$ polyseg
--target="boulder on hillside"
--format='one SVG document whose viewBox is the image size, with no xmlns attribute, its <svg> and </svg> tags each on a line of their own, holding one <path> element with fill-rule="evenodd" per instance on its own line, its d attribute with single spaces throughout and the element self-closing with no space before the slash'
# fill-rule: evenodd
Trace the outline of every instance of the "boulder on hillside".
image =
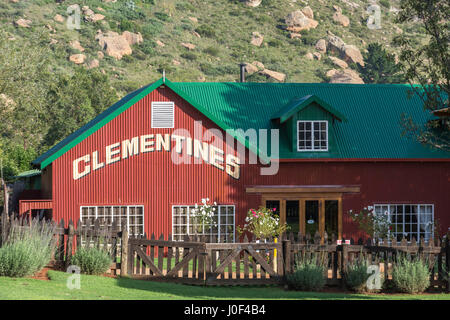
<svg viewBox="0 0 450 320">
<path fill-rule="evenodd" d="M 282 82 L 285 80 L 286 76 L 286 74 L 270 70 L 266 69 L 263 70 L 259 72 L 261 73 L 261 74 L 266 76 L 270 78 L 272 78 L 278 81 Z"/>
<path fill-rule="evenodd" d="M 325 39 L 322 39 L 318 40 L 315 46 L 315 49 L 320 52 L 324 54 L 326 53 L 327 48 L 327 44 Z"/>
<path fill-rule="evenodd" d="M 352 62 L 360 64 L 362 66 L 364 66 L 364 62 L 363 57 L 360 51 L 356 46 L 352 45 L 345 45 L 343 49 L 343 54 L 344 60 L 348 62 Z"/>
<path fill-rule="evenodd" d="M 258 61 L 253 61 L 252 64 L 262 70 L 266 68 L 265 67 L 264 64 Z"/>
<path fill-rule="evenodd" d="M 255 66 L 255 65 L 248 63 L 246 63 L 245 68 L 246 73 L 249 75 L 253 74 L 254 73 L 259 71 L 258 67 Z"/>
<path fill-rule="evenodd" d="M 246 63 L 245 67 L 245 71 L 250 75 L 256 72 L 261 71 L 265 69 L 264 65 L 262 63 L 258 61 L 254 61 L 251 63 Z"/>
<path fill-rule="evenodd" d="M 310 19 L 314 19 L 314 13 L 312 9 L 308 6 L 302 9 L 302 13 L 308 18 Z"/>
<path fill-rule="evenodd" d="M 338 23 L 345 27 L 349 26 L 350 22 L 349 18 L 346 16 L 342 14 L 342 10 L 340 7 L 336 6 L 334 6 L 336 10 L 336 11 L 333 15 L 333 20 Z M 337 8 L 339 9 L 336 9 Z"/>
<path fill-rule="evenodd" d="M 328 31 L 327 40 L 327 44 L 328 42 L 327 48 L 328 50 L 337 54 L 341 54 L 342 51 L 344 46 L 345 46 L 345 42 L 339 37 Z"/>
<path fill-rule="evenodd" d="M 83 54 L 73 54 L 75 55 L 71 55 L 69 58 L 70 61 L 76 64 L 80 64 L 84 63 L 84 62 L 86 58 L 87 57 Z"/>
<path fill-rule="evenodd" d="M 316 20 L 308 18 L 302 11 L 298 10 L 290 13 L 285 17 L 285 22 L 287 26 L 286 30 L 294 32 L 299 32 L 303 30 L 308 30 L 312 28 L 316 28 L 318 24 Z"/>
<path fill-rule="evenodd" d="M 240 0 L 243 2 L 248 6 L 253 7 L 257 7 L 261 4 L 262 0 Z"/>
<path fill-rule="evenodd" d="M 54 19 L 54 21 L 61 23 L 63 23 L 65 19 L 62 15 L 58 14 L 56 14 L 53 19 Z"/>
<path fill-rule="evenodd" d="M 309 60 L 314 60 L 314 55 L 310 52 L 309 52 L 305 54 L 305 57 Z"/>
<path fill-rule="evenodd" d="M 344 61 L 336 57 L 331 56 L 327 57 L 332 61 L 332 63 L 344 69 L 347 68 L 348 68 L 348 64 Z"/>
<path fill-rule="evenodd" d="M 359 65 L 364 66 L 364 63 L 362 55 L 360 51 L 356 46 L 352 45 L 347 45 L 342 39 L 328 31 L 327 42 L 328 42 L 327 49 L 328 51 L 340 56 L 344 60 L 347 62 L 351 62 L 361 64 Z"/>
<path fill-rule="evenodd" d="M 196 46 L 194 44 L 190 43 L 181 43 L 181 45 L 189 50 L 191 50 L 195 49 Z"/>
<path fill-rule="evenodd" d="M 142 36 L 140 32 L 136 33 L 133 33 L 128 31 L 124 31 L 122 34 L 122 35 L 127 41 L 130 45 L 133 45 L 142 43 L 144 41 Z"/>
<path fill-rule="evenodd" d="M 331 74 L 331 78 L 329 82 L 330 83 L 341 83 L 360 84 L 364 84 L 364 82 L 360 77 L 358 73 L 353 70 L 349 69 L 345 69 L 341 70 L 338 70 L 332 73 L 327 71 L 327 75 Z"/>
<path fill-rule="evenodd" d="M 29 28 L 32 22 L 31 20 L 20 18 L 22 19 L 19 19 L 15 21 L 14 22 L 15 25 L 19 27 L 28 28 Z"/>
<path fill-rule="evenodd" d="M 77 50 L 81 52 L 84 52 L 85 50 L 81 45 L 79 41 L 78 40 L 74 40 L 69 43 L 70 47 L 72 47 L 72 48 Z"/>
<path fill-rule="evenodd" d="M 90 63 L 87 63 L 87 67 L 86 65 L 87 69 L 89 69 L 98 68 L 99 66 L 99 61 L 98 59 L 94 59 L 88 62 Z"/>
<path fill-rule="evenodd" d="M 125 37 L 115 32 L 109 31 L 104 35 L 100 30 L 94 38 L 98 41 L 101 48 L 105 50 L 106 54 L 113 57 L 119 61 L 124 55 L 132 55 L 132 50 L 129 43 Z"/>
<path fill-rule="evenodd" d="M 258 32 L 253 32 L 252 34 L 252 38 L 250 43 L 255 46 L 259 47 L 261 46 L 264 39 L 264 36 L 262 35 Z"/>
</svg>

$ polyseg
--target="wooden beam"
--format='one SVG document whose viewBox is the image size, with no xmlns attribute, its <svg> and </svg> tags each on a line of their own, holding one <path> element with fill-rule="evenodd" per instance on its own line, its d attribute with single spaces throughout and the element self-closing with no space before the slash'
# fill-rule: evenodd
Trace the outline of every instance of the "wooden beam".
<svg viewBox="0 0 450 320">
<path fill-rule="evenodd" d="M 342 198 L 341 196 L 338 200 L 338 239 L 342 239 L 343 223 L 343 203 Z"/>
<path fill-rule="evenodd" d="M 323 241 L 325 229 L 325 201 L 324 199 L 320 199 L 319 202 L 319 233 L 321 237 L 321 244 L 323 244 Z"/>
<path fill-rule="evenodd" d="M 246 190 L 247 193 L 257 193 L 261 194 L 276 193 L 282 194 L 297 193 L 360 193 L 360 186 L 322 186 L 262 186 L 247 187 Z"/>
<path fill-rule="evenodd" d="M 299 213 L 300 227 L 299 229 L 303 236 L 304 236 L 306 231 L 305 218 L 305 211 L 306 207 L 305 202 L 306 204 L 306 199 L 301 199 L 300 202 Z"/>
</svg>

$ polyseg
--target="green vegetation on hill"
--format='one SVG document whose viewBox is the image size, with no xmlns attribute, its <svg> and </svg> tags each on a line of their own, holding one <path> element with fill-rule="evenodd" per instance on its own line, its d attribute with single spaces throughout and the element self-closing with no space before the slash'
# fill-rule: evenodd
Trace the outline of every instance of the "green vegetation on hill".
<svg viewBox="0 0 450 320">
<path fill-rule="evenodd" d="M 260 6 L 252 8 L 237 0 L 143 0 L 108 2 L 97 0 L 67 0 L 59 4 L 51 0 L 20 0 L 16 3 L 8 2 L 0 4 L 0 28 L 7 31 L 16 38 L 25 38 L 43 29 L 50 38 L 59 42 L 50 46 L 58 67 L 70 73 L 79 67 L 68 60 L 70 54 L 81 53 L 70 47 L 69 42 L 79 40 L 87 60 L 96 59 L 101 48 L 95 38 L 97 30 L 119 32 L 128 31 L 143 34 L 143 43 L 132 45 L 133 53 L 119 60 L 107 56 L 99 62 L 99 69 L 104 71 L 122 94 L 159 78 L 163 69 L 172 81 L 237 81 L 239 76 L 238 62 L 261 61 L 267 69 L 285 73 L 287 82 L 323 82 L 320 71 L 326 72 L 330 67 L 325 60 L 310 60 L 305 57 L 305 53 L 317 51 L 313 47 L 319 39 L 326 38 L 328 30 L 342 38 L 345 43 L 354 45 L 363 51 L 368 43 L 379 42 L 388 46 L 395 33 L 393 23 L 395 15 L 386 3 L 381 4 L 381 30 L 367 29 L 367 2 L 358 0 L 336 3 L 350 20 L 350 25 L 345 27 L 335 22 L 332 18 L 334 12 L 333 3 L 325 1 L 308 1 L 314 13 L 314 19 L 319 22 L 317 28 L 301 32 L 301 38 L 289 39 L 284 19 L 288 13 L 303 9 L 306 5 L 300 1 L 284 0 L 264 0 Z M 64 22 L 57 22 L 53 19 L 58 13 L 67 19 L 67 8 L 74 4 L 87 6 L 96 13 L 104 15 L 105 19 L 95 22 L 85 21 L 83 11 L 80 30 L 69 30 Z M 252 32 L 258 32 L 265 37 L 259 48 L 251 44 Z M 21 18 L 31 20 L 30 28 L 16 27 L 13 22 Z M 185 49 L 180 43 L 191 43 L 196 46 L 193 50 Z M 392 8 L 398 7 L 398 1 L 390 1 Z M 419 31 L 413 24 L 408 32 Z M 395 47 L 387 50 L 394 51 Z"/>
<path fill-rule="evenodd" d="M 346 68 L 347 74 L 358 76 L 358 64 L 328 59 L 334 57 L 344 59 L 342 52 L 322 51 L 321 55 L 315 45 L 319 39 L 326 39 L 330 31 L 346 45 L 352 45 L 364 55 L 368 45 L 375 42 L 382 43 L 388 54 L 398 53 L 398 49 L 389 45 L 394 36 L 401 33 L 411 35 L 419 45 L 425 38 L 418 24 L 411 21 L 400 26 L 394 25 L 399 0 L 381 2 L 381 29 L 367 28 L 367 2 L 360 0 L 343 0 L 338 3 L 320 0 L 312 0 L 308 3 L 318 27 L 296 32 L 286 30 L 286 16 L 292 12 L 305 9 L 305 1 L 281 0 L 265 0 L 257 7 L 250 7 L 240 0 L 119 0 L 115 2 L 96 0 L 67 0 L 59 3 L 55 0 L 8 0 L 0 2 L 0 115 L 3 120 L 0 124 L 0 153 L 6 178 L 28 169 L 32 159 L 86 123 L 126 94 L 161 77 L 163 70 L 171 81 L 239 81 L 239 62 L 253 63 L 254 72 L 246 77 L 247 81 L 262 82 L 321 82 L 329 80 L 328 70 Z M 346 26 L 332 18 L 337 13 L 349 17 L 350 24 Z M 69 27 L 68 21 L 77 21 L 75 14 L 80 12 L 79 29 Z M 261 45 L 251 43 L 253 38 L 263 37 Z M 271 78 L 261 72 L 264 68 L 273 71 Z M 120 50 L 112 53 L 117 46 Z"/>
</svg>

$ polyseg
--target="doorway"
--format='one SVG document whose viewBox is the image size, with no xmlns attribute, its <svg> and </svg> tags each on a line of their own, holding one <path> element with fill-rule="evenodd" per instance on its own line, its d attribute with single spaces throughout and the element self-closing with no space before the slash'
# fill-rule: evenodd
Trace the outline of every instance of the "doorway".
<svg viewBox="0 0 450 320">
<path fill-rule="evenodd" d="M 304 235 L 308 234 L 313 238 L 318 232 L 322 239 L 326 231 L 328 238 L 332 238 L 333 233 L 339 240 L 342 236 L 342 197 L 319 198 L 295 196 L 275 198 L 263 198 L 263 205 L 268 208 L 275 209 L 276 214 L 280 216 L 281 223 L 286 223 L 289 227 L 289 232 L 296 234 L 300 232 Z"/>
</svg>

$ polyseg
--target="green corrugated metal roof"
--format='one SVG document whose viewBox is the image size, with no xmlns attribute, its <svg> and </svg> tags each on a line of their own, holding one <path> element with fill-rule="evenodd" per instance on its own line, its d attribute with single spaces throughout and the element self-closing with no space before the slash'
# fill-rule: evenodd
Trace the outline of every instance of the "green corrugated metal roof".
<svg viewBox="0 0 450 320">
<path fill-rule="evenodd" d="M 184 92 L 225 122 L 227 126 L 245 129 L 252 128 L 278 128 L 271 120 L 273 114 L 285 106 L 294 98 L 310 95 L 315 95 L 324 101 L 346 117 L 348 122 L 335 122 L 334 124 L 339 154 L 329 157 L 336 158 L 363 158 L 384 159 L 423 158 L 450 158 L 450 153 L 432 149 L 422 145 L 416 141 L 402 136 L 402 128 L 400 124 L 402 112 L 408 115 L 417 123 L 422 124 L 433 117 L 429 112 L 423 110 L 423 103 L 417 95 L 407 95 L 410 90 L 410 85 L 364 84 L 292 83 L 176 83 Z M 288 141 L 285 139 L 280 141 L 280 158 L 310 158 L 310 152 L 292 152 Z"/>
<path fill-rule="evenodd" d="M 415 95 L 409 96 L 410 85 L 376 85 L 372 84 L 360 85 L 352 84 L 296 83 L 175 83 L 165 80 L 165 84 L 223 129 L 278 129 L 277 125 L 271 120 L 275 114 L 281 114 L 297 97 L 316 96 L 323 103 L 329 106 L 334 112 L 346 118 L 347 122 L 334 122 L 334 126 L 339 153 L 330 154 L 330 158 L 402 159 L 407 158 L 450 158 L 450 153 L 431 149 L 401 135 L 402 131 L 400 123 L 402 113 L 411 116 L 416 123 L 424 123 L 433 116 L 424 110 L 420 98 Z M 63 140 L 33 162 L 43 168 L 81 141 L 155 89 L 164 83 L 162 78 L 156 82 L 140 89 L 128 95 L 87 124 Z M 306 152 L 292 152 L 289 142 L 283 138 L 280 142 L 280 158 L 310 158 L 315 156 Z M 235 137 L 239 141 L 262 156 L 256 146 L 250 144 L 240 136 Z"/>
<path fill-rule="evenodd" d="M 308 95 L 300 98 L 296 97 L 291 100 L 287 105 L 279 110 L 272 116 L 271 120 L 279 119 L 281 124 L 286 121 L 296 113 L 300 111 L 308 106 L 313 103 L 317 103 L 324 109 L 337 119 L 341 121 L 346 121 L 345 116 L 328 104 L 316 96 L 314 95 Z"/>
<path fill-rule="evenodd" d="M 19 173 L 16 177 L 15 175 L 14 178 L 26 178 L 41 175 L 41 170 L 34 169 Z"/>
</svg>

